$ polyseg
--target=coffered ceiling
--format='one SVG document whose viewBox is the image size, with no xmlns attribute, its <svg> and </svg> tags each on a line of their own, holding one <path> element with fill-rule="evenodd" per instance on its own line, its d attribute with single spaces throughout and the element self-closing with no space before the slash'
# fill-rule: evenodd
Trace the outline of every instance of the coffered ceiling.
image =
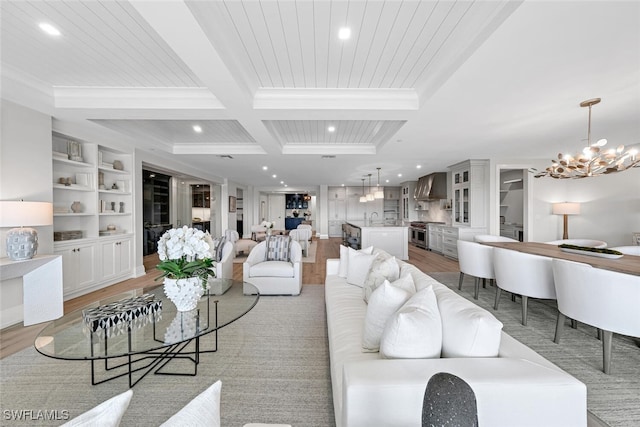
<svg viewBox="0 0 640 427">
<path fill-rule="evenodd" d="M 640 144 L 640 1 L 429 1 L 361 0 L 93 1 L 1 1 L 2 97 L 54 115 L 57 128 L 74 130 L 74 137 L 127 144 L 201 171 L 203 176 L 262 187 L 330 185 L 359 185 L 361 176 L 381 168 L 381 179 L 395 185 L 469 158 L 550 159 L 561 151 L 578 149 L 586 137 L 587 112 L 578 105 L 584 99 L 599 97 L 604 101 L 593 110 L 592 132 L 616 144 Z M 43 21 L 55 26 L 62 34 L 51 38 L 37 27 Z M 345 40 L 338 38 L 341 28 L 349 28 L 352 36 Z"/>
</svg>

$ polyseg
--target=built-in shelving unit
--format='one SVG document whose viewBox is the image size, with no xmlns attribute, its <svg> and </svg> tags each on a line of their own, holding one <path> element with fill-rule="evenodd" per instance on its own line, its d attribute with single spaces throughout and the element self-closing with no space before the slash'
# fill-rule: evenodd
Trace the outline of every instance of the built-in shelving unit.
<svg viewBox="0 0 640 427">
<path fill-rule="evenodd" d="M 63 258 L 64 298 L 71 298 L 131 276 L 132 272 L 133 195 L 132 176 L 132 154 L 90 142 L 82 141 L 54 132 L 52 136 L 53 153 L 52 164 L 52 180 L 54 215 L 54 252 Z"/>
</svg>

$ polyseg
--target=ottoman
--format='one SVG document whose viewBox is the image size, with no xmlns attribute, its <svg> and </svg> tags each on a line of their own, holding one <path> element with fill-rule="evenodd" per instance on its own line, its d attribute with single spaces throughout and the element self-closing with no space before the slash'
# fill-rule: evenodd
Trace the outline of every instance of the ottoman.
<svg viewBox="0 0 640 427">
<path fill-rule="evenodd" d="M 240 239 L 235 242 L 235 252 L 236 256 L 240 254 L 241 253 L 245 253 L 243 254 L 248 255 L 251 250 L 259 243 L 255 241 L 250 239 Z"/>
</svg>

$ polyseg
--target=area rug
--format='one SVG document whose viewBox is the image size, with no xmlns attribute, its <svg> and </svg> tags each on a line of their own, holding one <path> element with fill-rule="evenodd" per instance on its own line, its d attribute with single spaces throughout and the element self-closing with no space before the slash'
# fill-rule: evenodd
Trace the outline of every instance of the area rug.
<svg viewBox="0 0 640 427">
<path fill-rule="evenodd" d="M 498 311 L 494 310 L 495 287 L 489 286 L 480 289 L 478 301 L 473 299 L 474 279 L 465 275 L 462 291 L 458 291 L 459 273 L 428 273 L 433 277 L 459 294 L 491 312 L 504 324 L 503 331 L 525 344 L 587 385 L 588 410 L 612 427 L 636 427 L 640 425 L 640 349 L 633 339 L 614 334 L 612 356 L 612 373 L 607 375 L 602 372 L 602 343 L 597 339 L 595 328 L 579 323 L 577 329 L 572 329 L 567 322 L 560 344 L 555 344 L 553 340 L 555 331 L 557 308 L 556 301 L 529 299 L 527 327 L 521 324 L 521 308 L 520 297 L 514 303 L 507 292 L 503 292 Z"/>
<path fill-rule="evenodd" d="M 307 257 L 303 256 L 302 261 L 304 263 L 316 263 L 316 254 L 318 242 L 314 240 L 309 246 Z M 248 256 L 244 254 L 240 254 L 234 258 L 233 263 L 238 263 L 240 264 L 245 262 Z"/>
<path fill-rule="evenodd" d="M 324 296 L 324 286 L 304 285 L 300 297 L 262 296 L 252 311 L 239 320 L 221 329 L 219 336 L 219 348 L 217 353 L 203 355 L 195 377 L 180 377 L 149 375 L 133 388 L 133 397 L 122 421 L 121 426 L 158 426 L 218 379 L 222 380 L 221 425 L 227 427 L 241 427 L 246 423 L 278 423 L 296 426 L 334 427 Z M 90 385 L 89 362 L 54 360 L 39 354 L 32 347 L 0 360 L 0 405 L 3 416 L 0 426 L 46 426 L 63 424 L 64 420 L 48 421 L 31 419 L 19 421 L 8 419 L 12 411 L 67 411 L 71 418 L 128 389 L 127 379 L 123 378 L 95 386 Z M 211 345 L 209 336 L 204 345 Z"/>
</svg>

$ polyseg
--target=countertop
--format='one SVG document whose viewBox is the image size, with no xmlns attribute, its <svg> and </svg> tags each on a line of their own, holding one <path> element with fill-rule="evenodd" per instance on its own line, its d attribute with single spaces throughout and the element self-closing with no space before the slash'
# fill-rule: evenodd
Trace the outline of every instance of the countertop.
<svg viewBox="0 0 640 427">
<path fill-rule="evenodd" d="M 346 223 L 349 225 L 359 228 L 408 228 L 408 226 L 406 225 L 396 225 L 380 223 L 380 224 L 375 223 L 375 221 L 373 225 L 365 225 L 364 221 L 347 221 Z"/>
</svg>

